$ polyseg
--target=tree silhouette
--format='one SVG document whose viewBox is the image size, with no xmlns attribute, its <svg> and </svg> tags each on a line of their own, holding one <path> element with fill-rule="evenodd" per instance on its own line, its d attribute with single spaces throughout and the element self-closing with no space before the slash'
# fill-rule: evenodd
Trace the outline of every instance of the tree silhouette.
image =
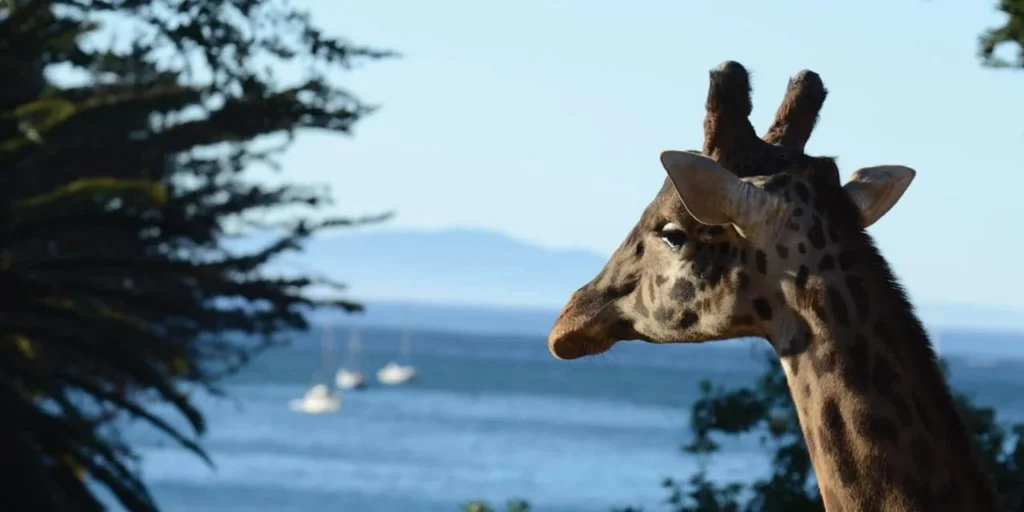
<svg viewBox="0 0 1024 512">
<path fill-rule="evenodd" d="M 317 128 L 344 134 L 372 109 L 327 79 L 331 73 L 392 54 L 328 36 L 312 25 L 309 15 L 283 1 L 246 0 L 183 2 L 172 0 L 14 0 L 0 5 L 0 185 L 0 411 L 0 451 L 7 475 L 0 510 L 102 510 L 91 483 L 106 487 L 130 511 L 158 510 L 140 477 L 133 450 L 117 434 L 125 419 L 145 421 L 199 456 L 206 457 L 197 439 L 204 429 L 203 417 L 189 399 L 193 389 L 217 392 L 216 380 L 236 370 L 258 352 L 284 341 L 288 330 L 307 328 L 305 315 L 310 307 L 327 306 L 355 312 L 361 306 L 343 297 L 340 283 L 316 276 L 273 273 L 266 265 L 323 229 L 380 220 L 387 215 L 350 219 L 313 215 L 330 201 L 323 189 L 293 185 L 268 186 L 252 180 L 246 170 L 260 164 L 270 165 L 299 128 Z M 258 231 L 269 241 L 254 250 L 239 249 L 232 239 Z M 153 411 L 167 404 L 187 420 L 191 433 Z M 300 80 L 288 83 L 280 77 L 282 68 L 301 63 Z M 318 286 L 330 291 L 314 299 Z"/>
<path fill-rule="evenodd" d="M 1024 0 L 1000 0 L 997 6 L 997 10 L 1006 16 L 1005 23 L 1001 26 L 989 29 L 981 35 L 979 53 L 984 65 L 992 67 L 1007 68 L 1024 68 Z M 1013 58 L 1005 57 L 1000 54 L 1000 50 L 1016 53 Z"/>
<path fill-rule="evenodd" d="M 759 433 L 762 443 L 772 447 L 772 468 L 769 476 L 749 482 L 716 483 L 708 480 L 704 470 L 682 482 L 667 478 L 663 484 L 670 492 L 667 502 L 674 512 L 774 511 L 817 512 L 824 510 L 804 440 L 781 366 L 773 353 L 765 351 L 766 370 L 753 386 L 728 390 L 705 381 L 701 383 L 701 398 L 692 406 L 690 423 L 693 440 L 682 448 L 688 453 L 707 457 L 720 449 L 716 439 L 752 433 Z M 956 399 L 978 451 L 979 457 L 1011 510 L 1024 510 L 1024 423 L 1006 427 L 1000 422 L 994 409 L 973 404 L 967 397 L 957 394 Z M 637 508 L 625 508 L 618 512 L 639 512 Z"/>
</svg>

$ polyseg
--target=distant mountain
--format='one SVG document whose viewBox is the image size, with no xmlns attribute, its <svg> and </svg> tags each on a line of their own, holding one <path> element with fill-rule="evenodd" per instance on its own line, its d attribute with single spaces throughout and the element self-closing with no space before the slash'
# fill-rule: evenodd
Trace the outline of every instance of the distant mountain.
<svg viewBox="0 0 1024 512">
<path fill-rule="evenodd" d="M 352 296 L 376 305 L 361 321 L 382 325 L 416 322 L 422 327 L 452 327 L 462 322 L 484 329 L 488 323 L 518 332 L 543 332 L 549 328 L 557 312 L 573 291 L 593 278 L 605 264 L 606 256 L 583 250 L 563 250 L 540 247 L 491 231 L 475 229 L 453 229 L 430 231 L 388 229 L 360 232 L 311 240 L 306 252 L 289 258 L 289 266 L 337 277 L 349 285 Z M 919 314 L 929 327 L 956 327 L 1005 331 L 1024 331 L 1024 313 L 978 306 L 937 303 L 918 304 Z"/>
<path fill-rule="evenodd" d="M 555 250 L 528 244 L 494 232 L 468 229 L 451 229 L 439 231 L 380 230 L 313 240 L 301 258 L 302 264 L 334 276 L 348 284 L 353 295 L 368 300 L 392 300 L 452 304 L 507 306 L 535 308 L 559 308 L 573 291 L 594 277 L 604 265 L 606 257 L 582 250 Z"/>
</svg>

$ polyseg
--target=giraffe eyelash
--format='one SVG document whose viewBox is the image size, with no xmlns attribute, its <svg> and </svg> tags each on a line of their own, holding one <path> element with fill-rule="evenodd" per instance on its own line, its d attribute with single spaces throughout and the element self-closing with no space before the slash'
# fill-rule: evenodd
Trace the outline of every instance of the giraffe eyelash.
<svg viewBox="0 0 1024 512">
<path fill-rule="evenodd" d="M 669 222 L 662 227 L 657 233 L 658 237 L 673 250 L 677 250 L 687 243 L 689 236 L 677 225 L 675 223 Z"/>
</svg>

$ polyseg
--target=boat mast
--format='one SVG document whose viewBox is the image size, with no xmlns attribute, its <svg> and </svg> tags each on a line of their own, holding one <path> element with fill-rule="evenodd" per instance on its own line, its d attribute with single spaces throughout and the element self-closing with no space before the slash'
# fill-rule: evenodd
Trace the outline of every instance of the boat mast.
<svg viewBox="0 0 1024 512">
<path fill-rule="evenodd" d="M 411 350 L 411 335 L 408 330 L 404 330 L 402 335 L 400 349 L 400 359 L 405 362 L 408 362 Z"/>
<path fill-rule="evenodd" d="M 322 364 L 325 371 L 330 372 L 330 361 L 332 354 L 332 330 L 330 326 L 325 325 L 323 328 L 322 343 Z"/>
<path fill-rule="evenodd" d="M 350 337 L 345 367 L 347 369 L 355 371 L 359 369 L 360 363 L 359 357 L 361 354 L 361 340 L 359 332 L 357 328 L 353 328 Z"/>
</svg>

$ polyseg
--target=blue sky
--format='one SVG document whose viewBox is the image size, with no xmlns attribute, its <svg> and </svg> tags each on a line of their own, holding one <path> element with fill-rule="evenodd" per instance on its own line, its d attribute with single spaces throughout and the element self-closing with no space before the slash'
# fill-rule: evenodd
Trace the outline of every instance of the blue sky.
<svg viewBox="0 0 1024 512">
<path fill-rule="evenodd" d="M 900 0 L 871 0 L 849 4 L 803 0 L 756 2 L 527 0 L 504 2 L 381 0 L 354 2 L 315 0 L 307 2 L 321 27 L 361 43 L 396 49 L 403 58 L 370 64 L 341 78 L 353 93 L 383 109 L 359 124 L 352 139 L 316 134 L 302 135 L 283 160 L 290 180 L 330 184 L 342 213 L 366 213 L 395 208 L 393 227 L 438 228 L 456 226 L 485 227 L 545 246 L 587 248 L 606 254 L 614 250 L 664 179 L 657 155 L 664 149 L 700 148 L 708 70 L 724 60 L 739 60 L 753 73 L 755 126 L 760 133 L 768 126 L 791 75 L 806 67 L 820 73 L 830 92 L 808 153 L 837 155 L 844 178 L 861 166 L 892 163 L 914 166 L 919 175 L 899 205 L 871 231 L 915 298 L 1024 308 L 1024 267 L 1018 261 L 1023 248 L 1018 225 L 1024 217 L 1024 73 L 982 69 L 975 54 L 978 34 L 1000 21 L 991 2 Z"/>
</svg>

